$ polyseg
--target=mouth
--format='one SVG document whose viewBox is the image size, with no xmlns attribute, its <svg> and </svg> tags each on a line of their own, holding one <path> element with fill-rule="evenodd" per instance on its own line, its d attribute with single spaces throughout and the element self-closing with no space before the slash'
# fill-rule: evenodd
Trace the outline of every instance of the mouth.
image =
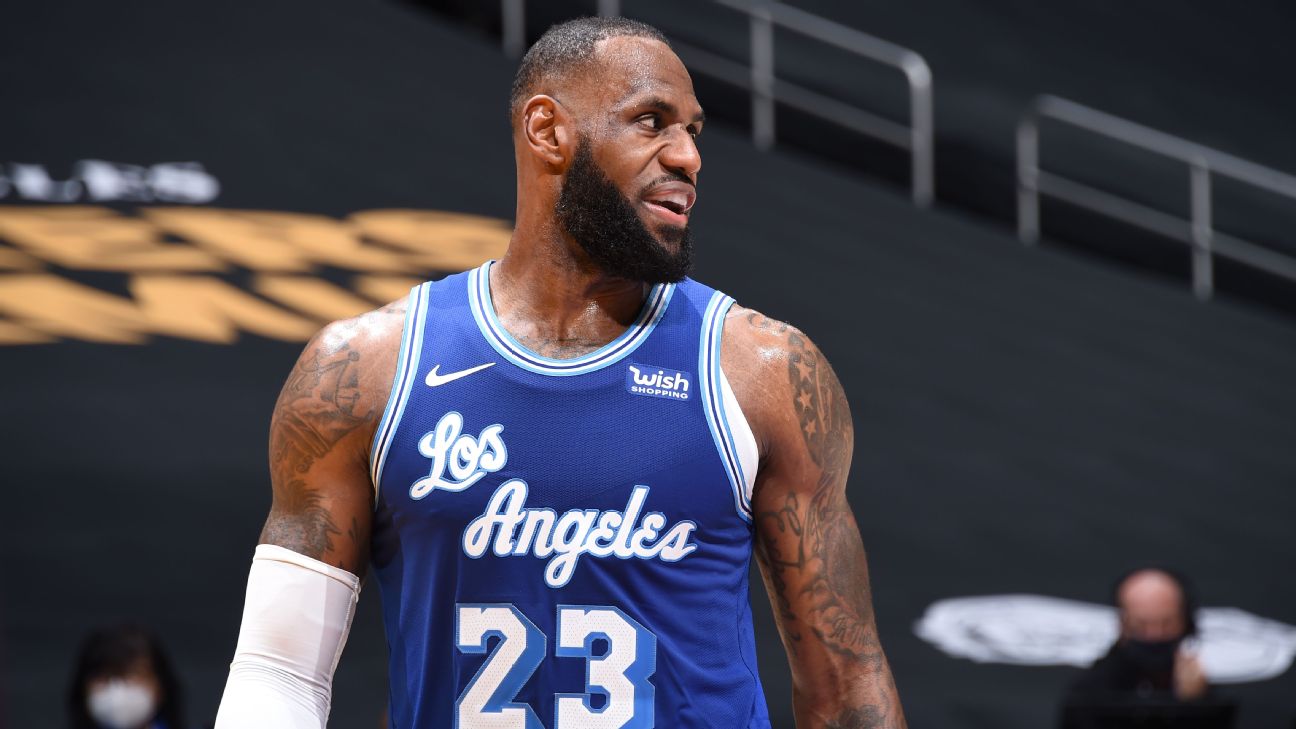
<svg viewBox="0 0 1296 729">
<path fill-rule="evenodd" d="M 682 182 L 671 182 L 652 187 L 640 198 L 650 212 L 668 224 L 678 227 L 687 225 L 690 212 L 696 201 L 696 191 L 692 185 Z"/>
</svg>

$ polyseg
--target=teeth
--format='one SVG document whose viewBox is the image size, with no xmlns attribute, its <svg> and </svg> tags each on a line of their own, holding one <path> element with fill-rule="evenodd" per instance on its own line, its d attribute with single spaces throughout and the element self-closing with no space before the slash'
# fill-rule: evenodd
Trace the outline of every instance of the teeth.
<svg viewBox="0 0 1296 729">
<path fill-rule="evenodd" d="M 688 202 L 681 196 L 677 197 L 664 198 L 649 200 L 653 203 L 666 208 L 673 212 L 680 213 L 684 210 Z"/>
<path fill-rule="evenodd" d="M 644 201 L 661 207 L 679 215 L 686 215 L 692 205 L 693 196 L 689 191 L 678 189 L 682 186 L 676 184 L 659 187 L 645 195 Z"/>
</svg>

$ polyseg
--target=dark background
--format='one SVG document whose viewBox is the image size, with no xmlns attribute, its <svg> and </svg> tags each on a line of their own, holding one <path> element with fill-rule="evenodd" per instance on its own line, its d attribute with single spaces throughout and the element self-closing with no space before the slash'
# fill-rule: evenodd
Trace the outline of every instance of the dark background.
<svg viewBox="0 0 1296 729">
<path fill-rule="evenodd" d="M 924 2 L 797 3 L 925 53 L 936 77 L 940 206 L 926 213 L 908 205 L 901 157 L 785 114 L 788 143 L 764 155 L 748 144 L 742 96 L 698 80 L 709 115 L 697 228 L 698 278 L 808 331 L 828 354 L 852 398 L 858 434 L 850 494 L 870 552 L 879 623 L 913 727 L 1050 727 L 1057 695 L 1074 670 L 974 664 L 950 658 L 914 637 L 911 626 L 933 600 L 959 595 L 1028 592 L 1101 602 L 1115 573 L 1140 561 L 1169 561 L 1195 577 L 1203 601 L 1296 624 L 1296 539 L 1296 323 L 1286 305 L 1288 288 L 1245 271 L 1226 269 L 1219 299 L 1202 305 L 1190 297 L 1183 248 L 1132 236 L 1062 210 L 1045 214 L 1046 245 L 1025 251 L 1009 235 L 1012 124 L 1033 94 L 1052 91 L 1287 170 L 1296 170 L 1291 48 L 1284 38 L 1296 15 L 1279 5 Z M 345 214 L 358 210 L 405 207 L 512 217 L 514 183 L 504 103 L 515 63 L 500 55 L 489 8 L 466 25 L 462 6 L 289 0 L 220 4 L 63 2 L 13 4 L 0 12 L 0 162 L 34 162 L 65 176 L 80 158 L 136 163 L 199 159 L 223 184 L 215 207 Z M 301 345 L 244 336 L 232 347 L 161 338 L 133 347 L 72 342 L 0 348 L 4 501 L 3 686 L 11 727 L 40 729 L 60 725 L 72 656 L 85 630 L 128 616 L 158 629 L 180 665 L 195 723 L 213 718 L 236 636 L 248 563 L 269 499 L 263 447 L 273 397 Z M 373 587 L 367 589 L 335 684 L 334 727 L 375 727 L 385 701 L 385 646 Z M 678 3 L 627 3 L 627 12 L 742 53 L 740 20 Z M 1271 681 L 1227 688 L 1243 701 L 1242 727 L 1289 726 L 1296 712 L 1296 679 L 1291 672 Z M 808 49 L 780 55 L 780 71 L 871 103 L 872 77 Z M 756 594 L 762 665 L 774 724 L 791 727 L 787 673 L 762 594 Z M 1187 200 L 1183 180 L 1129 155 L 1118 181 L 1169 207 Z M 1238 225 L 1281 247 L 1285 207 L 1264 201 Z M 533 32 L 570 10 L 557 2 L 532 13 Z M 901 106 L 901 89 L 878 79 L 876 97 Z"/>
</svg>

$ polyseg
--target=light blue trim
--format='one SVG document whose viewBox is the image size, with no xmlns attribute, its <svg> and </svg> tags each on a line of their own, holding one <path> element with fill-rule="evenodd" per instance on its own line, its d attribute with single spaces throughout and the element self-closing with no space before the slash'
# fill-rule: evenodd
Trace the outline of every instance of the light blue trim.
<svg viewBox="0 0 1296 729">
<path fill-rule="evenodd" d="M 403 318 L 401 343 L 399 347 L 397 364 L 394 371 L 388 399 L 371 444 L 370 458 L 371 478 L 377 490 L 377 465 L 380 458 L 381 444 L 386 439 L 386 432 L 391 420 L 395 404 L 398 400 L 401 387 L 405 379 L 405 369 L 410 340 L 413 334 L 411 320 L 415 314 L 418 291 L 422 284 L 412 287 L 407 297 L 407 309 Z"/>
<path fill-rule="evenodd" d="M 704 315 L 701 329 L 699 355 L 699 377 L 705 417 L 714 442 L 732 489 L 737 513 L 744 521 L 751 522 L 750 508 L 745 499 L 745 487 L 727 423 L 723 415 L 723 405 L 720 399 L 719 369 L 720 351 L 720 336 L 723 326 L 723 315 L 735 301 L 720 292 L 715 292 L 709 302 Z"/>
<path fill-rule="evenodd" d="M 487 262 L 477 272 L 477 289 L 479 296 L 479 305 L 485 316 L 492 333 L 497 335 L 519 357 L 530 362 L 565 369 L 570 369 L 590 363 L 618 348 L 637 334 L 637 327 L 641 326 L 651 311 L 664 286 L 654 286 L 647 297 L 643 308 L 632 325 L 614 340 L 595 351 L 572 359 L 553 359 L 534 353 L 509 334 L 496 317 L 489 287 L 489 268 L 492 262 Z"/>
<path fill-rule="evenodd" d="M 710 349 L 711 374 L 710 383 L 715 411 L 729 464 L 735 479 L 735 489 L 744 514 L 750 515 L 750 503 L 746 496 L 746 482 L 743 476 L 742 467 L 724 406 L 723 388 L 721 384 L 721 344 L 724 321 L 728 310 L 735 303 L 732 298 L 726 297 L 717 307 L 711 327 L 712 345 Z"/>
<path fill-rule="evenodd" d="M 470 307 L 479 329 L 492 348 L 514 365 L 538 374 L 554 376 L 571 376 L 589 373 L 609 366 L 623 359 L 633 352 L 648 338 L 667 310 L 675 290 L 675 284 L 661 284 L 652 288 L 639 315 L 634 322 L 623 334 L 594 352 L 569 360 L 547 358 L 530 351 L 509 334 L 496 317 L 489 289 L 489 270 L 492 260 L 470 273 L 468 280 Z"/>
<path fill-rule="evenodd" d="M 737 475 L 738 492 L 746 513 L 750 514 L 751 506 L 746 491 L 747 482 L 744 476 L 742 464 L 728 419 L 724 401 L 724 391 L 721 378 L 721 344 L 724 321 L 728 310 L 736 302 L 730 297 L 727 302 L 721 304 L 716 314 L 716 322 L 714 326 L 712 356 L 712 377 L 717 413 L 720 420 L 721 431 L 727 445 L 727 451 Z"/>
<path fill-rule="evenodd" d="M 417 375 L 422 346 L 430 284 L 425 282 L 412 289 L 405 320 L 401 349 L 398 359 L 396 379 L 372 447 L 371 479 L 375 490 L 375 507 L 386 457 L 394 435 L 397 431 Z"/>
</svg>

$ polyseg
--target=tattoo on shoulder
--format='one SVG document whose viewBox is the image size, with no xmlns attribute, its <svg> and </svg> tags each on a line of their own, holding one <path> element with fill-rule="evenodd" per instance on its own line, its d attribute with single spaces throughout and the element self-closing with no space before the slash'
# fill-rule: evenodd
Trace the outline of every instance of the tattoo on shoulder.
<svg viewBox="0 0 1296 729">
<path fill-rule="evenodd" d="M 754 310 L 744 309 L 736 313 L 745 316 L 747 323 L 755 330 L 765 332 L 771 332 L 775 334 L 783 334 L 787 332 L 791 329 L 790 325 L 784 322 L 770 318 Z"/>
<path fill-rule="evenodd" d="M 799 332 L 792 330 L 788 333 L 788 373 L 792 391 L 792 402 L 806 445 L 813 460 L 829 476 L 845 478 L 843 471 L 849 464 L 850 440 L 853 436 L 848 401 L 835 374 L 820 352 Z"/>
<path fill-rule="evenodd" d="M 362 356 L 345 341 L 333 348 L 326 348 L 320 341 L 312 341 L 287 379 L 276 404 L 271 427 L 271 467 L 275 472 L 303 474 L 347 434 L 366 423 L 373 416 L 372 409 L 361 412 L 358 408 L 362 395 L 359 383 L 358 364 Z"/>
</svg>

